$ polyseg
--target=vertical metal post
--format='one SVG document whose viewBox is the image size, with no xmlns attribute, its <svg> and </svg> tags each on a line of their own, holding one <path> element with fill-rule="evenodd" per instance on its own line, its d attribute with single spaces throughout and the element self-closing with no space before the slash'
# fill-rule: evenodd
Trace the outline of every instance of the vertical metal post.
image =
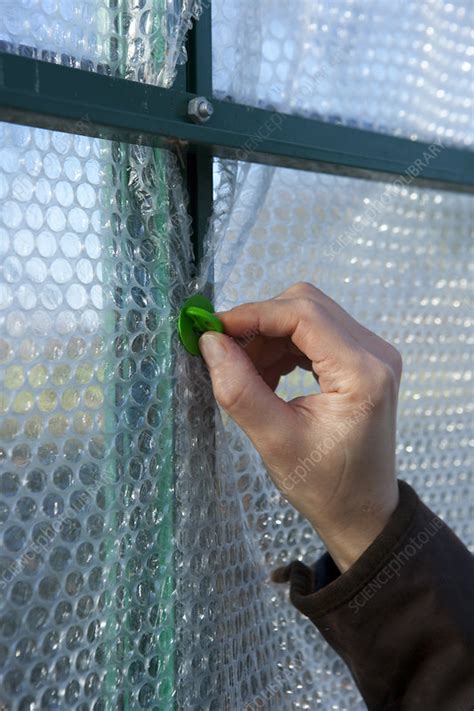
<svg viewBox="0 0 474 711">
<path fill-rule="evenodd" d="M 189 208 L 192 221 L 192 238 L 195 260 L 198 265 L 203 255 L 203 245 L 212 212 L 213 202 L 213 162 L 212 155 L 195 151 L 187 153 L 186 178 L 187 187 L 190 203 Z M 194 25 L 188 36 L 187 48 L 188 60 L 186 67 L 186 91 L 212 99 L 212 41 L 211 2 L 206 2 L 201 17 Z"/>
</svg>

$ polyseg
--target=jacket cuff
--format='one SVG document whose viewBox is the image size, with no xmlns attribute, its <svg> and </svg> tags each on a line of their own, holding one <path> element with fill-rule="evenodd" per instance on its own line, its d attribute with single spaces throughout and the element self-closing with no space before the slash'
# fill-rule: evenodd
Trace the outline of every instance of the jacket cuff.
<svg viewBox="0 0 474 711">
<path fill-rule="evenodd" d="M 422 504 L 417 494 L 406 482 L 399 480 L 399 500 L 398 505 L 383 530 L 361 556 L 345 573 L 341 574 L 329 554 L 324 554 L 312 568 L 299 561 L 294 561 L 287 566 L 274 571 L 272 578 L 274 582 L 290 582 L 290 600 L 298 610 L 314 621 L 354 598 L 392 557 L 394 552 L 410 532 L 418 509 Z"/>
</svg>

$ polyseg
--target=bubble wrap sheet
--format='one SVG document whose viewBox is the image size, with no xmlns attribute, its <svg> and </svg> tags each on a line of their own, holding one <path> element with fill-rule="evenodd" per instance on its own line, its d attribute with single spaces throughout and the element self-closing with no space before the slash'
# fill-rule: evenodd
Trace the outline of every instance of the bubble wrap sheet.
<svg viewBox="0 0 474 711">
<path fill-rule="evenodd" d="M 277 169 L 255 224 L 232 268 L 224 261 L 225 282 L 221 282 L 219 261 L 216 267 L 216 282 L 221 285 L 216 307 L 226 309 L 243 302 L 269 298 L 301 279 L 316 284 L 368 327 L 396 345 L 405 359 L 399 409 L 397 455 L 399 476 L 412 484 L 422 497 L 474 551 L 472 456 L 473 437 L 472 370 L 472 236 L 474 220 L 474 197 L 283 169 Z M 264 709 L 365 709 L 344 666 L 320 636 L 315 636 L 311 625 L 289 606 L 284 590 L 272 590 L 272 617 L 277 627 L 266 642 L 273 645 L 276 637 L 281 650 L 298 650 L 304 662 L 283 676 L 291 693 L 280 683 L 281 699 L 262 686 Z M 304 520 L 279 497 L 246 438 L 230 421 L 225 423 L 227 442 L 221 446 L 229 449 L 254 548 L 259 548 L 262 564 L 267 570 L 299 557 L 309 563 L 317 557 L 321 544 Z M 315 390 L 312 374 L 298 371 L 283 380 L 278 393 L 290 399 Z M 230 242 L 237 243 L 246 202 L 241 197 L 236 220 L 227 224 Z M 271 674 L 278 675 L 276 657 Z"/>
<path fill-rule="evenodd" d="M 135 709 L 213 711 L 359 710 L 364 708 L 344 665 L 325 645 L 315 629 L 290 607 L 285 590 L 268 584 L 270 567 L 300 557 L 312 562 L 322 547 L 309 526 L 278 496 L 246 438 L 217 412 L 203 363 L 186 355 L 176 341 L 175 318 L 182 300 L 212 278 L 219 308 L 270 295 L 303 278 L 319 284 L 363 322 L 397 344 L 405 356 L 398 448 L 400 475 L 413 482 L 428 503 L 469 543 L 472 491 L 468 453 L 472 441 L 469 285 L 468 240 L 473 218 L 472 197 L 223 161 L 215 162 L 215 208 L 201 273 L 192 273 L 188 218 L 180 173 L 172 156 L 162 151 L 1 124 L 0 129 L 0 536 L 0 643 L 1 703 L 11 711 Z M 49 59 L 79 65 L 84 57 L 92 68 L 168 85 L 181 52 L 173 29 L 189 22 L 188 5 L 169 2 L 157 10 L 170 12 L 171 36 L 163 32 L 162 53 L 138 52 L 143 3 L 128 10 L 133 21 L 118 25 L 114 8 L 109 30 L 83 18 L 109 16 L 100 3 L 67 4 L 34 1 L 0 16 L 1 39 L 20 52 L 19 43 L 57 54 Z M 254 76 L 260 75 L 263 4 L 238 3 L 226 39 L 234 60 L 233 99 L 260 101 Z M 281 395 L 291 397 L 314 384 L 298 372 L 282 384 Z M 131 36 L 117 58 L 106 45 L 109 32 Z M 92 26 L 101 41 L 94 45 L 83 28 Z M 376 206 L 386 189 L 390 199 L 382 212 Z M 30 24 L 40 14 L 42 35 Z M 285 80 L 287 102 L 296 88 Z M 219 90 L 219 60 L 215 59 L 216 84 Z M 81 41 L 65 37 L 76 28 Z M 448 129 L 451 113 L 439 123 Z"/>
<path fill-rule="evenodd" d="M 273 107 L 277 110 L 422 140 L 431 140 L 435 137 L 455 145 L 473 146 L 473 109 L 474 5 L 470 0 L 296 0 L 213 0 L 214 89 L 216 94 L 251 105 Z"/>
<path fill-rule="evenodd" d="M 174 696 L 174 596 L 172 348 L 175 301 L 187 276 L 170 269 L 171 259 L 186 264 L 189 259 L 183 239 L 187 224 L 178 171 L 171 157 L 164 152 L 0 123 L 1 266 L 0 303 L 0 513 L 2 540 L 0 563 L 0 632 L 1 702 L 6 709 L 46 709 L 171 708 Z"/>
</svg>

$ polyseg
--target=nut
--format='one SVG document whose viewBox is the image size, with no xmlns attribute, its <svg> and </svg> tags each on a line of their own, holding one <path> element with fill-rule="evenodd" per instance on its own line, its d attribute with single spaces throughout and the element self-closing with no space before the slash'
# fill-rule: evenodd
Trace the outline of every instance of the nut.
<svg viewBox="0 0 474 711">
<path fill-rule="evenodd" d="M 188 102 L 188 115 L 194 122 L 203 123 L 209 120 L 213 113 L 213 107 L 210 101 L 205 97 L 196 97 Z"/>
</svg>

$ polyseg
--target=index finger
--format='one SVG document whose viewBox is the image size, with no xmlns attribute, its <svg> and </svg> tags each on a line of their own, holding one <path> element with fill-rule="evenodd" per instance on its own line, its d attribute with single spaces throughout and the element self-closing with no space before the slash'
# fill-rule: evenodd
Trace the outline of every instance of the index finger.
<svg viewBox="0 0 474 711">
<path fill-rule="evenodd" d="M 256 302 L 241 305 L 219 315 L 227 334 L 240 340 L 245 339 L 246 334 L 280 338 L 288 337 L 291 341 L 316 367 L 327 359 L 349 366 L 354 363 L 354 358 L 360 351 L 358 344 L 348 330 L 335 321 L 324 306 L 308 298 L 299 298 L 285 299 L 280 298 Z"/>
</svg>

